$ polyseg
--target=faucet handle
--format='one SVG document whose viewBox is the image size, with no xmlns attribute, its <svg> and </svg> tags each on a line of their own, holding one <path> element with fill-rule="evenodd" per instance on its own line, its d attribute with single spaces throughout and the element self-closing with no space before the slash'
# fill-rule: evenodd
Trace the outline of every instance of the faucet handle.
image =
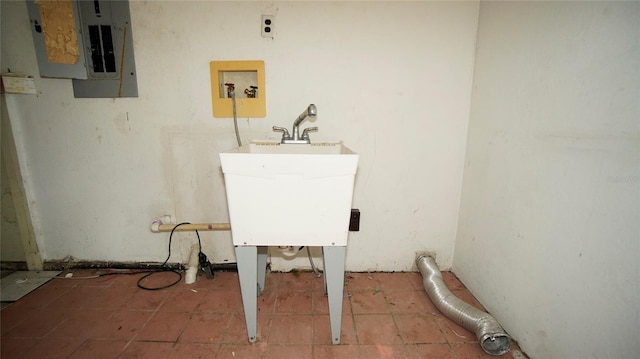
<svg viewBox="0 0 640 359">
<path fill-rule="evenodd" d="M 282 138 L 282 140 L 288 140 L 291 138 L 289 133 L 288 129 L 287 129 L 283 127 L 273 126 L 272 129 L 275 132 L 281 132 L 283 133 Z"/>
<path fill-rule="evenodd" d="M 309 132 L 314 132 L 318 131 L 318 127 L 310 127 L 303 130 L 302 139 L 305 140 L 309 140 Z"/>
</svg>

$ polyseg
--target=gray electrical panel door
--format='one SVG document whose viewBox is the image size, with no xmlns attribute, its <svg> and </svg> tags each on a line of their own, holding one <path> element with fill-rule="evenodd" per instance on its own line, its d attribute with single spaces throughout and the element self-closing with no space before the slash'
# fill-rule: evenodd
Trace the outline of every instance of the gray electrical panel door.
<svg viewBox="0 0 640 359">
<path fill-rule="evenodd" d="M 74 97 L 79 98 L 102 98 L 137 97 L 138 93 L 129 5 L 128 0 L 95 0 L 91 1 L 71 0 L 53 2 L 28 0 L 27 3 L 41 77 L 69 78 L 73 80 Z"/>
<path fill-rule="evenodd" d="M 85 54 L 83 50 L 84 46 L 82 41 L 82 37 L 78 35 L 76 30 L 81 28 L 78 3 L 72 0 L 66 8 L 42 9 L 45 16 L 44 23 L 41 15 L 41 7 L 33 0 L 27 0 L 27 6 L 39 69 L 40 77 L 88 79 L 87 70 L 85 66 Z M 72 15 L 68 22 L 60 24 L 53 23 L 48 25 L 57 27 L 56 34 L 52 33 L 45 37 L 45 28 L 47 28 L 47 20 L 51 17 L 59 17 L 61 14 Z M 62 36 L 64 41 L 57 41 L 57 36 Z"/>
</svg>

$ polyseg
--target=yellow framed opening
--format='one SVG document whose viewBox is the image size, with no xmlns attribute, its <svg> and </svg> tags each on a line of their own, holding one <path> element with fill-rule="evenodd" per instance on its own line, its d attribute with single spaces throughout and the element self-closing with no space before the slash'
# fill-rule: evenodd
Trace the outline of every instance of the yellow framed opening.
<svg viewBox="0 0 640 359">
<path fill-rule="evenodd" d="M 210 68 L 212 103 L 212 107 L 213 117 L 220 118 L 233 118 L 233 101 L 229 91 L 229 87 L 225 84 L 233 84 L 236 101 L 236 113 L 237 117 L 249 117 L 253 118 L 266 117 L 266 103 L 265 70 L 264 61 L 255 60 L 257 61 L 210 61 Z"/>
</svg>

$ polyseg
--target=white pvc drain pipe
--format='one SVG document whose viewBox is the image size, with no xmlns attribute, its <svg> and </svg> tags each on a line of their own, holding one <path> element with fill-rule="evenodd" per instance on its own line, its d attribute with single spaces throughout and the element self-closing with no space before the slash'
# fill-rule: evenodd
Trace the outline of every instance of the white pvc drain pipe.
<svg viewBox="0 0 640 359">
<path fill-rule="evenodd" d="M 442 275 L 434 259 L 427 255 L 422 255 L 417 258 L 417 266 L 423 278 L 423 285 L 429 297 L 437 308 L 447 317 L 465 328 L 475 333 L 479 343 L 484 351 L 491 355 L 501 355 L 507 353 L 510 347 L 511 338 L 491 315 L 476 308 L 455 296 L 448 288 L 444 282 Z"/>
</svg>

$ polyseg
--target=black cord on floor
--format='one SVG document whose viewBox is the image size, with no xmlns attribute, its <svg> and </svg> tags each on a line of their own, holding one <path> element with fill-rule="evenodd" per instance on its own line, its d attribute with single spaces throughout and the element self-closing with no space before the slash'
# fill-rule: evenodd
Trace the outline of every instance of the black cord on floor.
<svg viewBox="0 0 640 359">
<path fill-rule="evenodd" d="M 152 272 L 150 272 L 143 276 L 138 280 L 137 285 L 140 289 L 149 290 L 159 290 L 168 288 L 173 286 L 180 282 L 182 279 L 182 274 L 176 270 L 172 269 L 159 269 L 159 270 Z M 169 284 L 163 286 L 157 287 L 147 287 L 141 284 L 142 281 L 147 278 L 153 275 L 162 272 L 170 272 L 175 273 L 178 277 L 175 281 Z"/>
<path fill-rule="evenodd" d="M 171 254 L 171 247 L 172 237 L 174 232 L 178 227 L 183 225 L 190 224 L 189 222 L 183 222 L 178 224 L 171 230 L 169 238 L 168 251 L 168 255 L 167 257 L 161 266 L 161 268 L 145 275 L 140 278 L 137 283 L 138 287 L 145 290 L 159 290 L 168 288 L 174 286 L 182 280 L 182 274 L 176 270 L 166 266 L 170 258 Z M 143 280 L 150 277 L 155 274 L 163 272 L 170 272 L 175 273 L 178 277 L 174 282 L 163 286 L 157 287 L 147 287 L 141 284 Z M 199 234 L 197 230 L 195 230 L 198 240 L 200 253 L 202 248 Z"/>
<path fill-rule="evenodd" d="M 184 222 L 176 225 L 170 232 L 168 248 L 168 256 L 158 269 L 122 272 L 105 273 L 89 277 L 53 277 L 56 279 L 81 279 L 98 278 L 116 275 L 134 275 L 143 273 L 147 273 L 137 281 L 137 286 L 142 289 L 147 290 L 159 290 L 168 288 L 174 286 L 182 280 L 182 275 L 178 269 L 174 269 L 168 266 L 167 264 L 171 256 L 171 244 L 174 231 L 180 226 L 190 224 L 189 222 Z M 174 282 L 160 287 L 147 287 L 141 284 L 143 280 L 150 277 L 156 273 L 169 272 L 175 273 L 178 277 Z M 195 230 L 198 240 L 199 250 L 199 255 L 204 255 L 202 252 L 202 246 L 200 237 L 198 231 Z"/>
</svg>

